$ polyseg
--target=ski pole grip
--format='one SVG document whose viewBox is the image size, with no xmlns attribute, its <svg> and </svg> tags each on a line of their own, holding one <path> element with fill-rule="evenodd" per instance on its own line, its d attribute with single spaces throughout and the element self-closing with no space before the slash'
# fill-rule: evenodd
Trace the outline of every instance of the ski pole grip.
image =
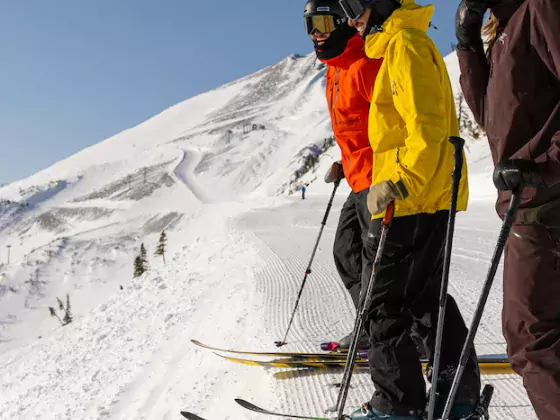
<svg viewBox="0 0 560 420">
<path fill-rule="evenodd" d="M 465 141 L 462 137 L 453 136 L 448 139 L 450 143 L 452 143 L 454 147 L 454 158 L 453 181 L 454 183 L 459 182 L 462 175 L 463 159 L 463 149 Z"/>
<path fill-rule="evenodd" d="M 394 201 L 391 201 L 387 207 L 384 218 L 382 223 L 386 226 L 390 225 L 394 215 L 395 205 Z"/>
<path fill-rule="evenodd" d="M 462 150 L 464 146 L 465 142 L 466 141 L 462 138 L 457 136 L 453 136 L 449 137 L 448 141 L 454 145 L 455 149 L 455 151 Z"/>
</svg>

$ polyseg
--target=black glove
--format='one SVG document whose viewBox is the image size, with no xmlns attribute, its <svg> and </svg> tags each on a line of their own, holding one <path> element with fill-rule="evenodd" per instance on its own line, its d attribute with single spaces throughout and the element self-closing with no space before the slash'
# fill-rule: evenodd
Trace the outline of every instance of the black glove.
<svg viewBox="0 0 560 420">
<path fill-rule="evenodd" d="M 343 179 L 345 178 L 341 161 L 337 161 L 332 164 L 330 168 L 325 175 L 324 180 L 326 183 L 339 182 Z"/>
<path fill-rule="evenodd" d="M 475 50 L 483 47 L 481 32 L 485 12 L 489 9 L 493 2 L 489 0 L 462 0 L 457 10 L 455 24 L 456 32 L 456 36 L 458 40 L 457 48 L 461 50 Z"/>
<path fill-rule="evenodd" d="M 540 174 L 536 163 L 530 160 L 518 159 L 511 159 L 500 163 L 494 168 L 493 179 L 494 184 L 498 190 L 515 190 L 521 187 L 547 187 Z"/>
</svg>

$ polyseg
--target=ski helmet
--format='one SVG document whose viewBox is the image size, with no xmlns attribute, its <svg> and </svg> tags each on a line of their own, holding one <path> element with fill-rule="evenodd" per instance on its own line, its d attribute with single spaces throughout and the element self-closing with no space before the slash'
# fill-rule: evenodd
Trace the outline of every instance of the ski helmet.
<svg viewBox="0 0 560 420">
<path fill-rule="evenodd" d="M 318 59 L 328 59 L 333 58 L 341 54 L 346 47 L 348 40 L 354 36 L 358 31 L 348 25 L 348 20 L 338 0 L 308 0 L 305 5 L 304 12 L 304 21 L 307 34 L 310 35 L 317 31 L 330 34 L 329 38 L 320 45 L 314 39 L 314 45 Z"/>
<path fill-rule="evenodd" d="M 395 10 L 401 7 L 401 0 L 339 0 L 339 3 L 345 14 L 350 20 L 355 20 L 360 18 L 368 7 L 372 10 L 364 33 L 364 37 L 373 32 L 381 31 L 382 25 Z"/>
</svg>

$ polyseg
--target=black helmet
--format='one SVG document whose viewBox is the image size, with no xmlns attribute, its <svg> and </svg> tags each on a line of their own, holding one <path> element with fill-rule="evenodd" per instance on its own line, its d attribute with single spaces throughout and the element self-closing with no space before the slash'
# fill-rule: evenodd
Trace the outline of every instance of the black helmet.
<svg viewBox="0 0 560 420">
<path fill-rule="evenodd" d="M 304 17 L 316 15 L 333 15 L 342 18 L 347 18 L 338 0 L 308 0 L 305 5 L 304 13 Z"/>
<path fill-rule="evenodd" d="M 319 32 L 328 33 L 347 25 L 348 20 L 342 8 L 337 0 L 307 0 L 304 11 L 304 20 L 307 34 L 310 35 L 314 30 L 318 30 Z"/>
<path fill-rule="evenodd" d="M 308 0 L 305 5 L 304 12 L 304 19 L 306 31 L 308 35 L 312 34 L 316 30 L 323 33 L 330 33 L 329 38 L 320 45 L 314 41 L 316 52 L 319 59 L 329 59 L 338 56 L 345 50 L 348 40 L 354 36 L 357 32 L 355 28 L 348 26 L 348 20 L 342 8 L 337 0 Z"/>
<path fill-rule="evenodd" d="M 383 24 L 395 10 L 401 7 L 401 0 L 339 0 L 339 3 L 347 18 L 353 20 L 357 19 L 364 14 L 365 9 L 370 8 L 371 12 L 365 32 L 364 37 L 371 33 L 380 31 Z"/>
<path fill-rule="evenodd" d="M 356 19 L 360 17 L 363 13 L 365 9 L 372 6 L 377 0 L 337 0 L 342 9 L 344 14 L 350 19 Z"/>
</svg>

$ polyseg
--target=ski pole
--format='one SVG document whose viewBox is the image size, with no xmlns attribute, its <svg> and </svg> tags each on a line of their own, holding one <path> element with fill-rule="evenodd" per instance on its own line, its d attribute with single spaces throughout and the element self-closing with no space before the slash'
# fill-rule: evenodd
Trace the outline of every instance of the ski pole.
<svg viewBox="0 0 560 420">
<path fill-rule="evenodd" d="M 434 420 L 435 403 L 437 392 L 437 387 L 441 356 L 444 323 L 447 300 L 451 254 L 452 248 L 458 197 L 463 165 L 463 148 L 465 141 L 459 137 L 450 137 L 449 140 L 454 146 L 454 168 L 452 174 L 452 187 L 450 209 L 447 228 L 447 233 L 444 258 L 443 267 L 443 274 L 441 286 L 437 329 L 435 346 L 434 361 L 432 375 L 432 385 L 428 409 L 428 420 Z"/>
<path fill-rule="evenodd" d="M 502 226 L 485 283 L 483 287 L 479 301 L 461 354 L 460 363 L 454 378 L 441 420 L 447 420 L 449 416 L 465 369 L 467 364 L 476 333 L 480 323 L 482 316 L 492 285 L 505 245 L 518 211 L 523 191 L 523 187 L 513 191 L 508 209 L 506 212 Z"/>
<path fill-rule="evenodd" d="M 364 299 L 360 304 L 356 318 L 351 340 L 340 390 L 336 405 L 331 411 L 338 411 L 337 420 L 342 420 L 346 418 L 343 413 L 348 393 L 357 354 L 359 337 L 362 328 L 373 299 L 373 292 L 386 241 L 394 214 L 394 202 L 390 202 L 382 222 L 382 228 L 378 247 L 373 264 L 372 271 Z"/>
<path fill-rule="evenodd" d="M 317 248 L 329 215 L 333 202 L 337 189 L 342 179 L 337 179 L 334 183 L 334 188 L 327 206 L 318 236 L 312 252 L 311 257 L 301 284 L 294 308 L 293 309 L 286 332 L 282 341 L 276 341 L 275 344 L 277 347 L 281 347 L 287 344 L 286 341 L 288 335 L 298 307 L 301 296 L 309 274 L 311 274 L 311 268 Z"/>
</svg>

